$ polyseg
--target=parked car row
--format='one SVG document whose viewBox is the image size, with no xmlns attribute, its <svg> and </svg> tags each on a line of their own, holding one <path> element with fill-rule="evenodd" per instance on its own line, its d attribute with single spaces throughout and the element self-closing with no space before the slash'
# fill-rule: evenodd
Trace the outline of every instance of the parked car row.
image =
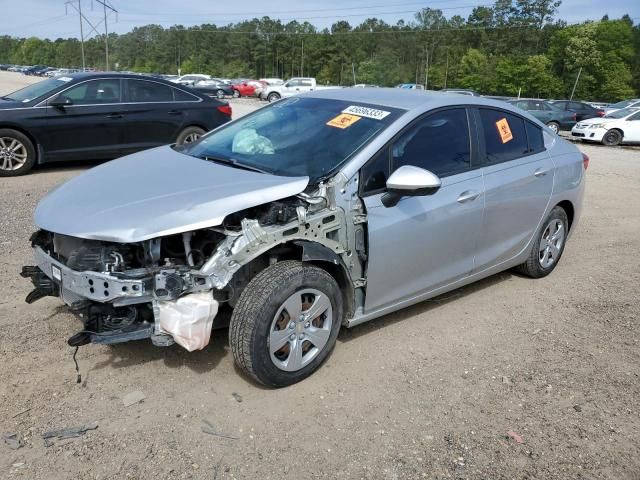
<svg viewBox="0 0 640 480">
<path fill-rule="evenodd" d="M 28 172 L 36 164 L 66 160 L 109 159 L 148 148 L 172 143 L 185 144 L 196 140 L 207 131 L 214 129 L 231 119 L 231 107 L 226 103 L 200 93 L 196 90 L 161 79 L 146 76 L 116 73 L 77 73 L 43 80 L 0 98 L 0 177 L 21 175 Z"/>
</svg>

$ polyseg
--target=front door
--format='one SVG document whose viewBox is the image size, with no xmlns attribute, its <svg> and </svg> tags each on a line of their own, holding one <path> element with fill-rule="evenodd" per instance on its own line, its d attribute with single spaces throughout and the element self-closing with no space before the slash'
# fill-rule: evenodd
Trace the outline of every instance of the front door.
<svg viewBox="0 0 640 480">
<path fill-rule="evenodd" d="M 467 109 L 460 107 L 430 113 L 415 122 L 388 147 L 382 151 L 363 168 L 361 174 L 362 193 L 367 210 L 369 249 L 365 309 L 368 313 L 417 296 L 466 277 L 473 269 L 477 235 L 481 228 L 484 197 L 482 173 L 472 148 Z M 381 202 L 387 175 L 403 165 L 412 165 L 429 170 L 441 178 L 442 187 L 432 195 L 402 198 L 397 205 L 387 208 Z"/>
<path fill-rule="evenodd" d="M 123 116 L 121 110 L 121 80 L 116 78 L 105 78 L 79 83 L 60 93 L 56 98 L 70 99 L 70 106 L 58 107 L 47 106 L 47 127 L 42 138 L 42 143 L 48 158 L 64 160 L 77 160 L 111 158 L 118 156 L 120 149 Z"/>
<path fill-rule="evenodd" d="M 478 113 L 481 135 L 484 145 L 483 154 L 486 165 L 484 169 L 485 201 L 484 221 L 476 258 L 476 271 L 480 271 L 508 261 L 523 251 L 537 230 L 550 200 L 554 179 L 554 165 L 544 146 L 542 129 L 531 122 L 508 112 L 497 109 L 481 108 Z"/>
</svg>

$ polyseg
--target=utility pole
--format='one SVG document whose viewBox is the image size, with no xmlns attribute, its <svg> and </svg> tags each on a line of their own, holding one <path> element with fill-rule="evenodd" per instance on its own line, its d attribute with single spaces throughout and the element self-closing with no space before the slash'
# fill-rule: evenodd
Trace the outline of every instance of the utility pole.
<svg viewBox="0 0 640 480">
<path fill-rule="evenodd" d="M 108 38 L 108 28 L 107 13 L 107 9 L 117 14 L 119 12 L 109 4 L 108 5 L 108 0 L 95 0 L 103 6 L 104 17 L 105 35 L 105 66 L 106 66 L 105 70 L 109 72 L 109 59 Z"/>
<path fill-rule="evenodd" d="M 426 56 L 425 78 L 425 90 L 429 89 L 428 88 L 429 67 L 429 51 L 427 46 L 425 46 Z"/>
<path fill-rule="evenodd" d="M 65 4 L 65 13 L 67 13 L 67 6 L 70 5 L 79 13 L 80 31 L 81 50 L 82 66 L 83 72 L 86 68 L 85 61 L 84 43 L 83 24 L 83 19 L 84 17 L 82 13 L 81 4 L 81 0 L 77 0 L 77 8 L 73 1 L 74 0 L 68 0 Z"/>
<path fill-rule="evenodd" d="M 356 84 L 356 80 L 355 67 L 354 62 L 352 62 L 352 70 L 353 78 L 353 82 L 354 86 Z"/>
<path fill-rule="evenodd" d="M 572 100 L 578 83 L 583 67 L 581 66 L 578 73 L 576 80 L 574 84 L 570 98 L 570 100 Z"/>
<path fill-rule="evenodd" d="M 449 63 L 449 50 L 447 47 L 446 58 L 446 62 L 445 73 L 444 84 L 443 88 L 447 88 L 448 73 Z"/>
<path fill-rule="evenodd" d="M 303 71 L 304 65 L 304 39 L 302 39 L 301 50 L 301 71 L 300 76 L 303 77 L 304 75 L 304 69 Z"/>
</svg>

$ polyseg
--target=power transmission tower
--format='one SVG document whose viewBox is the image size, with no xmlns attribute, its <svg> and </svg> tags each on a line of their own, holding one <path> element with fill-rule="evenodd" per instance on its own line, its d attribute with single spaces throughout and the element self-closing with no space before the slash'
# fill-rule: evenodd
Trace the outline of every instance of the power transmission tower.
<svg viewBox="0 0 640 480">
<path fill-rule="evenodd" d="M 68 14 L 67 8 L 69 5 L 77 11 L 79 15 L 80 29 L 81 51 L 82 62 L 82 66 L 83 72 L 86 68 L 85 61 L 84 44 L 83 23 L 83 19 L 86 20 L 82 13 L 81 0 L 77 0 L 77 7 L 75 4 L 75 0 L 69 0 L 65 2 L 65 13 Z"/>
<path fill-rule="evenodd" d="M 108 0 L 95 0 L 103 6 L 104 17 L 105 35 L 105 66 L 106 66 L 105 70 L 109 72 L 109 59 L 108 38 L 108 32 L 107 9 L 115 13 L 117 18 L 118 11 L 113 7 L 109 4 Z"/>
</svg>

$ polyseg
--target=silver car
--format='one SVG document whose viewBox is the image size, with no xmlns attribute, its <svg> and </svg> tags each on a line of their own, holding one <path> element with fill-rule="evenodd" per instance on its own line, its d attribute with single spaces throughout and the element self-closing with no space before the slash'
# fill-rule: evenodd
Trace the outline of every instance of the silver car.
<svg viewBox="0 0 640 480">
<path fill-rule="evenodd" d="M 189 351 L 205 348 L 215 328 L 229 326 L 229 345 L 239 369 L 263 384 L 279 387 L 299 382 L 319 367 L 333 349 L 340 327 L 351 327 L 514 267 L 533 279 L 546 276 L 556 267 L 581 211 L 588 158 L 526 112 L 506 104 L 477 97 L 397 89 L 338 89 L 321 91 L 282 100 L 217 129 L 192 144 L 151 149 L 98 166 L 60 186 L 40 202 L 34 217 L 39 229 L 31 238 L 36 264 L 22 269 L 36 286 L 27 299 L 28 303 L 47 295 L 59 296 L 83 320 L 82 330 L 68 340 L 70 345 L 109 344 L 147 338 L 160 347 L 177 343 Z"/>
</svg>

